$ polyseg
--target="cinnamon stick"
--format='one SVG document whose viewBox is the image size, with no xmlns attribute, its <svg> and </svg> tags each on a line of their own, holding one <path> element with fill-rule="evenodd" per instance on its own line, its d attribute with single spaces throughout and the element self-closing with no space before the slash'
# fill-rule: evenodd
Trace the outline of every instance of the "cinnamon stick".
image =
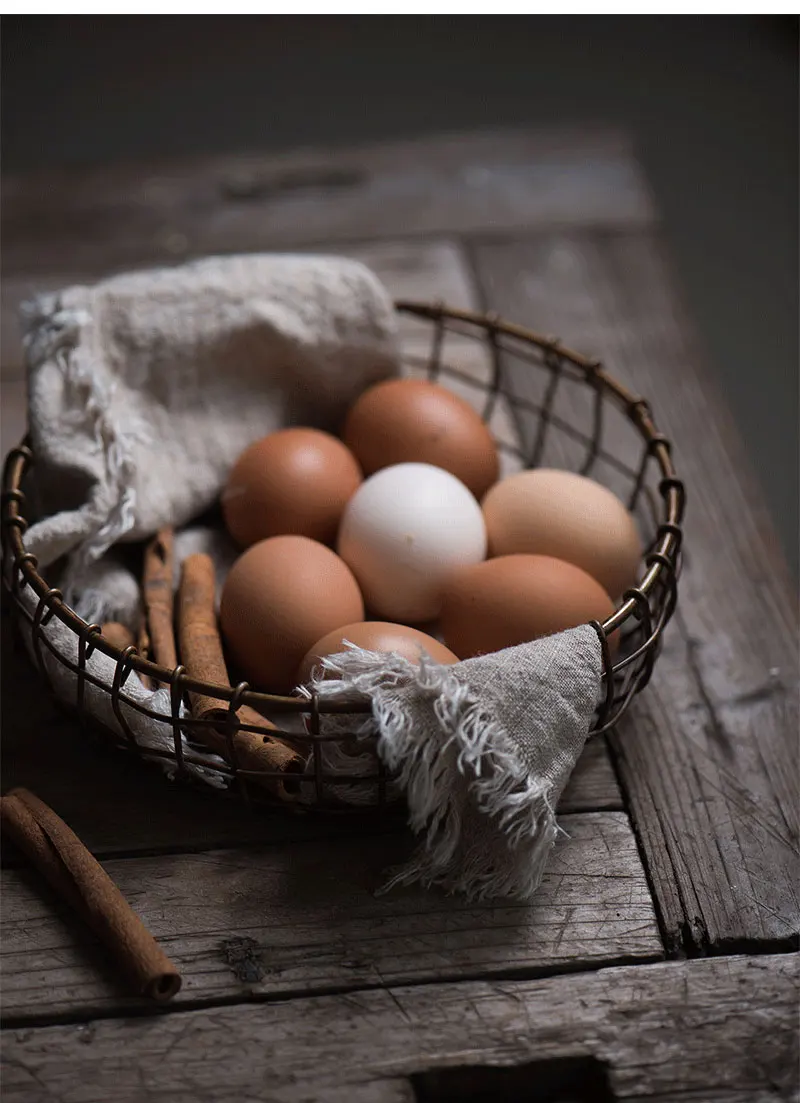
<svg viewBox="0 0 800 1103">
<path fill-rule="evenodd" d="M 147 629 L 147 624 L 146 613 L 142 611 L 138 630 L 136 643 L 138 652 L 141 657 L 151 660 L 151 647 L 149 635 Z M 145 689 L 150 690 L 155 690 L 159 687 L 159 683 L 153 678 L 148 675 L 138 674 Z"/>
<path fill-rule="evenodd" d="M 43 802 L 27 790 L 18 787 L 0 798 L 0 824 L 47 880 L 59 896 L 75 909 L 109 948 L 118 964 L 134 984 L 136 992 L 162 1002 L 175 997 L 181 986 L 181 975 L 100 865 L 70 828 Z"/>
<path fill-rule="evenodd" d="M 174 532 L 170 526 L 159 531 L 146 546 L 144 554 L 143 573 L 143 595 L 149 634 L 156 663 L 171 670 L 177 666 L 177 659 L 173 621 L 174 609 L 173 586 Z"/>
<path fill-rule="evenodd" d="M 229 684 L 215 609 L 215 575 L 213 562 L 207 554 L 193 554 L 182 563 L 178 603 L 179 640 L 182 660 L 189 675 L 197 680 L 225 685 Z M 245 770 L 279 772 L 284 774 L 303 773 L 305 764 L 303 757 L 276 736 L 267 734 L 274 726 L 253 709 L 243 706 L 235 712 L 240 723 L 259 726 L 263 733 L 236 731 L 233 742 L 237 764 Z M 219 700 L 199 693 L 189 693 L 193 719 L 216 721 L 216 725 L 193 729 L 193 733 L 212 750 L 224 757 L 231 757 L 228 741 L 224 734 L 228 713 Z M 298 784 L 289 777 L 283 779 L 264 777 L 255 779 L 283 799 L 293 799 Z"/>
<path fill-rule="evenodd" d="M 113 621 L 102 624 L 102 634 L 112 646 L 116 647 L 122 651 L 135 643 L 134 635 L 126 626 L 118 622 Z"/>
</svg>

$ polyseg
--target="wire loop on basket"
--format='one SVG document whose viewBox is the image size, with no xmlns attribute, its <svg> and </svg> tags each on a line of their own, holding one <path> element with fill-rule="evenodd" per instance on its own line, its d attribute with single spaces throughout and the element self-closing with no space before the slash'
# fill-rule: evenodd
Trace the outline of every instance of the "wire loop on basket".
<svg viewBox="0 0 800 1103">
<path fill-rule="evenodd" d="M 604 699 L 598 711 L 597 726 L 602 727 L 607 721 L 612 709 L 614 700 L 614 682 L 608 637 L 599 621 L 593 620 L 588 623 L 596 631 L 600 643 L 602 656 L 603 678 L 605 689 Z"/>
<path fill-rule="evenodd" d="M 659 525 L 657 533 L 661 539 L 670 534 L 673 538 L 676 552 L 680 552 L 682 546 L 683 536 L 683 531 L 679 524 L 667 521 Z"/>
<path fill-rule="evenodd" d="M 185 773 L 185 768 L 183 744 L 183 735 L 181 725 L 181 709 L 183 698 L 183 684 L 185 673 L 184 665 L 179 665 L 174 669 L 170 682 L 170 710 L 175 757 L 179 774 Z"/>
<path fill-rule="evenodd" d="M 132 670 L 131 659 L 137 653 L 135 645 L 131 645 L 124 650 L 120 652 L 117 660 L 111 692 L 112 709 L 124 736 L 133 749 L 138 749 L 138 745 L 135 737 L 121 708 L 120 693 Z"/>
<path fill-rule="evenodd" d="M 236 735 L 240 728 L 240 722 L 237 714 L 242 705 L 242 699 L 249 689 L 249 684 L 243 680 L 233 690 L 227 711 L 224 731 L 230 762 L 242 796 L 245 802 L 249 804 L 250 797 L 246 781 L 241 772 L 235 740 Z"/>
<path fill-rule="evenodd" d="M 322 746 L 319 737 L 321 732 L 319 695 L 316 689 L 312 689 L 309 704 L 309 732 L 312 738 L 313 772 L 314 778 L 315 796 L 318 803 L 324 803 L 324 783 L 322 753 Z"/>
<path fill-rule="evenodd" d="M 644 547 L 640 576 L 605 623 L 592 622 L 602 650 L 604 692 L 591 733 L 602 734 L 617 722 L 652 675 L 663 631 L 675 609 L 683 543 L 684 485 L 674 466 L 671 442 L 657 427 L 649 401 L 620 384 L 598 360 L 570 350 L 556 338 L 541 335 L 496 316 L 446 307 L 443 303 L 397 302 L 399 313 L 431 328 L 427 352 L 405 356 L 410 373 L 469 392 L 496 440 L 501 456 L 520 467 L 539 464 L 568 467 L 606 483 L 634 510 L 643 529 Z M 25 476 L 35 457 L 27 439 L 6 456 L 0 505 L 4 588 L 21 629 L 29 632 L 35 662 L 50 691 L 55 692 L 48 665 L 57 662 L 77 678 L 72 707 L 87 721 L 86 684 L 108 695 L 119 730 L 103 729 L 116 746 L 156 760 L 171 762 L 179 774 L 190 775 L 188 764 L 199 765 L 235 787 L 245 798 L 269 799 L 261 786 L 251 788 L 237 760 L 237 732 L 256 730 L 237 715 L 243 705 L 270 715 L 296 714 L 305 718 L 304 734 L 283 733 L 308 750 L 309 761 L 304 788 L 313 788 L 313 803 L 324 808 L 338 803 L 334 790 L 370 785 L 376 799 L 358 800 L 358 807 L 386 804 L 390 778 L 379 759 L 368 773 L 345 777 L 330 769 L 326 748 L 353 737 L 321 722 L 322 714 L 344 711 L 310 691 L 309 696 L 279 696 L 261 692 L 242 682 L 235 687 L 202 683 L 190 677 L 182 666 L 169 671 L 139 654 L 134 645 L 120 652 L 102 634 L 101 626 L 85 622 L 42 577 L 36 556 L 25 547 Z M 187 692 L 218 699 L 225 712 L 224 731 L 228 761 L 218 765 L 193 751 L 192 733 L 207 722 L 193 720 L 185 707 Z M 170 726 L 172 747 L 139 746 L 126 718 L 127 709 Z M 169 712 L 165 712 L 165 695 L 147 698 L 122 692 L 131 672 L 169 688 Z M 72 658 L 62 654 L 45 629 L 54 617 L 76 638 Z M 95 650 L 114 660 L 114 674 L 109 685 L 88 663 Z M 476 377 L 473 358 L 463 356 L 465 348 L 477 349 L 482 369 Z M 347 708 L 350 713 L 368 713 L 367 702 Z M 608 637 L 614 632 L 619 642 L 613 656 Z M 508 423 L 516 428 L 509 439 Z"/>
<path fill-rule="evenodd" d="M 592 438 L 586 457 L 578 472 L 586 477 L 590 475 L 598 455 L 603 431 L 603 414 L 604 404 L 602 387 L 597 379 L 596 373 L 600 368 L 599 362 L 595 367 L 595 374 L 591 378 L 591 384 L 594 389 Z"/>
<path fill-rule="evenodd" d="M 86 678 L 86 665 L 94 649 L 93 637 L 99 636 L 102 632 L 102 626 L 98 624 L 86 624 L 78 634 L 78 662 L 76 696 L 76 707 L 82 722 L 85 722 L 84 705 Z"/>
<path fill-rule="evenodd" d="M 24 565 L 29 564 L 35 571 L 38 566 L 38 559 L 33 553 L 25 552 L 15 558 L 13 562 L 14 570 L 14 576 L 17 582 L 18 589 L 28 584 L 28 578 L 26 574 L 23 570 Z"/>
<path fill-rule="evenodd" d="M 31 634 L 36 661 L 42 678 L 51 696 L 55 697 L 55 691 L 52 680 L 47 668 L 43 650 L 42 631 L 52 618 L 54 611 L 53 602 L 64 600 L 61 591 L 56 588 L 48 588 L 41 595 L 33 618 Z"/>
<path fill-rule="evenodd" d="M 18 489 L 12 489 L 8 490 L 4 490 L 0 496 L 0 507 L 4 506 L 9 502 L 14 502 L 19 506 L 24 505 L 26 500 L 24 493 Z"/>
<path fill-rule="evenodd" d="M 15 527 L 19 530 L 20 534 L 24 534 L 27 531 L 28 523 L 26 519 L 20 516 L 13 516 L 6 522 L 9 527 Z"/>
</svg>

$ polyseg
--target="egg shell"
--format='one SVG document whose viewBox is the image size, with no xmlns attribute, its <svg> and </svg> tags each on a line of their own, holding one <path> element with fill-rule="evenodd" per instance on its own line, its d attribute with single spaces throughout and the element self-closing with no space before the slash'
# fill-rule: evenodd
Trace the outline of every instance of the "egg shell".
<svg viewBox="0 0 800 1103">
<path fill-rule="evenodd" d="M 482 507 L 486 524 L 490 557 L 520 553 L 554 556 L 580 567 L 598 581 L 607 593 L 617 598 L 636 582 L 642 552 L 641 541 L 631 514 L 610 490 L 593 480 L 572 472 L 552 469 L 535 469 L 514 474 L 495 485 L 483 499 Z"/>
<path fill-rule="evenodd" d="M 233 657 L 255 687 L 287 692 L 295 686 L 295 673 L 304 655 L 315 642 L 340 625 L 364 619 L 364 606 L 357 583 L 348 567 L 332 550 L 303 536 L 286 535 L 271 538 L 253 545 L 234 564 L 225 581 L 220 604 L 220 625 L 226 643 Z"/>
<path fill-rule="evenodd" d="M 444 386 L 420 380 L 398 379 L 380 383 L 368 389 L 352 407 L 344 426 L 343 439 L 353 452 L 367 476 L 388 466 L 408 462 L 428 463 L 445 469 L 462 481 L 475 496 L 480 498 L 499 476 L 499 460 L 497 450 L 491 434 L 476 411 L 466 402 Z"/>
<path fill-rule="evenodd" d="M 327 433 L 313 429 L 296 427 L 278 431 L 254 443 L 243 452 L 231 472 L 221 500 L 226 527 L 239 547 L 248 547 L 262 539 L 284 534 L 302 535 L 325 543 L 334 541 L 344 507 L 362 481 L 361 469 L 349 449 L 338 439 Z"/>
<path fill-rule="evenodd" d="M 346 507 L 338 537 L 337 550 L 357 578 L 368 608 L 379 616 L 402 623 L 424 622 L 435 618 L 440 610 L 442 587 L 454 570 L 483 560 L 486 549 L 486 533 L 480 506 L 466 487 L 450 473 L 431 465 L 414 463 L 386 468 L 367 478 Z"/>
<path fill-rule="evenodd" d="M 445 589 L 439 625 L 445 644 L 464 659 L 500 650 L 595 620 L 602 622 L 615 611 L 612 601 L 596 580 L 574 565 L 551 557 L 517 554 L 497 558 L 463 569 L 453 576 Z M 610 640 L 613 646 L 616 642 L 613 635 Z"/>
<path fill-rule="evenodd" d="M 308 681 L 312 671 L 322 658 L 345 651 L 344 640 L 366 650 L 378 652 L 396 652 L 413 662 L 418 663 L 422 652 L 426 652 L 435 662 L 449 665 L 459 661 L 455 654 L 432 636 L 408 626 L 380 621 L 366 621 L 341 627 L 323 637 L 309 650 L 299 667 L 297 679 L 300 684 Z"/>
</svg>

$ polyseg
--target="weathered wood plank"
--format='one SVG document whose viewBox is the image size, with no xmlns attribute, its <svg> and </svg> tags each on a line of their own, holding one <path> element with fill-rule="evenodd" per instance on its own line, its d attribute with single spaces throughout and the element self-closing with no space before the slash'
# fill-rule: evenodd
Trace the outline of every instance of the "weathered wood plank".
<svg viewBox="0 0 800 1103">
<path fill-rule="evenodd" d="M 653 220 L 650 195 L 624 135 L 607 131 L 496 131 L 467 135 L 442 135 L 357 148 L 295 150 L 281 155 L 219 156 L 149 164 L 119 165 L 8 178 L 3 181 L 2 225 L 5 270 L 18 275 L 65 269 L 91 272 L 135 264 L 170 263 L 189 255 L 282 248 L 400 235 L 449 234 L 480 230 L 498 231 L 545 225 L 639 225 Z"/>
<path fill-rule="evenodd" d="M 375 896 L 389 869 L 408 858 L 412 845 L 409 833 L 299 842 L 295 845 L 111 860 L 104 865 L 185 977 L 177 1004 L 449 978 L 502 975 L 594 963 L 656 959 L 663 953 L 647 884 L 627 817 L 621 813 L 589 813 L 560 820 L 567 834 L 557 844 L 535 901 L 474 904 L 433 891 L 410 889 Z M 128 999 L 90 934 L 80 929 L 27 869 L 3 872 L 3 1016 L 52 1019 L 53 1014 L 103 1014 L 143 1002 Z"/>
<path fill-rule="evenodd" d="M 794 1103 L 797 1097 L 791 1093 L 776 1094 L 776 1090 L 770 1083 L 757 1088 L 741 1090 L 711 1086 L 703 1089 L 702 1103 L 775 1103 L 782 1098 Z M 687 1103 L 687 1095 L 680 1090 L 676 1093 L 669 1092 L 664 1094 L 631 1097 L 630 1103 L 644 1103 L 655 1099 L 657 1103 Z"/>
<path fill-rule="evenodd" d="M 7 379 L 3 378 L 0 382 L 0 451 L 4 455 L 21 440 L 26 430 L 27 419 L 25 382 L 23 378 Z"/>
<path fill-rule="evenodd" d="M 671 946 L 714 951 L 795 938 L 799 927 L 797 839 L 797 632 L 794 597 L 763 500 L 754 485 L 736 433 L 716 387 L 698 367 L 699 355 L 671 286 L 667 263 L 658 242 L 645 233 L 580 234 L 555 232 L 520 244 L 477 245 L 474 256 L 487 300 L 506 317 L 561 336 L 566 344 L 600 357 L 611 372 L 651 401 L 659 427 L 672 438 L 677 469 L 687 482 L 686 554 L 678 616 L 669 629 L 652 683 L 613 738 L 613 746 Z M 529 374 L 518 373 L 514 386 L 531 386 Z"/>
<path fill-rule="evenodd" d="M 749 958 L 726 958 L 615 968 L 539 980 L 426 985 L 242 1006 L 6 1032 L 4 1038 L 4 1098 L 8 1103 L 98 1100 L 121 1103 L 166 1097 L 173 1103 L 198 1100 L 267 1099 L 282 1103 L 316 1100 L 340 1101 L 528 1099 L 535 1083 L 536 1098 L 721 1103 L 793 1101 L 797 1089 L 796 956 L 783 955 Z M 547 1092 L 559 1083 L 572 1093 Z"/>
<path fill-rule="evenodd" d="M 587 811 L 618 810 L 623 808 L 622 796 L 611 760 L 605 736 L 589 740 L 585 747 L 558 804 L 558 810 L 561 814 Z"/>
<path fill-rule="evenodd" d="M 347 150 L 302 150 L 275 156 L 230 156 L 152 165 L 122 165 L 4 179 L 2 200 L 3 276 L 0 291 L 0 362 L 6 374 L 20 372 L 18 304 L 35 294 L 132 268 L 175 263 L 209 253 L 313 248 L 350 253 L 354 240 L 511 229 L 560 223 L 571 225 L 643 224 L 654 218 L 649 193 L 624 136 L 607 131 L 559 132 L 507 132 L 434 138 Z M 424 297 L 416 282 L 417 271 L 410 270 L 409 297 Z M 448 302 L 458 301 L 442 290 L 438 294 Z"/>
</svg>

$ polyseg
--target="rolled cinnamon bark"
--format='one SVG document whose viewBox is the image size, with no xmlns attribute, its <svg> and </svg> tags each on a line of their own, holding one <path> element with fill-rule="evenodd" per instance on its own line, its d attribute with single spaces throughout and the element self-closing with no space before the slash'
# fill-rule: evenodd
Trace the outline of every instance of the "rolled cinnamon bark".
<svg viewBox="0 0 800 1103">
<path fill-rule="evenodd" d="M 143 576 L 143 595 L 150 640 L 156 663 L 171 670 L 177 666 L 177 659 L 173 618 L 174 614 L 173 579 L 174 533 L 172 527 L 166 527 L 158 532 L 147 545 L 144 553 Z"/>
<path fill-rule="evenodd" d="M 149 642 L 143 622 L 140 630 L 138 642 L 128 627 L 120 623 L 112 621 L 102 624 L 102 635 L 114 646 L 123 651 L 131 645 L 136 645 L 139 655 L 146 658 L 148 657 Z M 157 688 L 157 683 L 149 677 L 137 672 L 140 679 L 145 689 L 152 690 Z"/>
<path fill-rule="evenodd" d="M 136 642 L 138 652 L 140 656 L 149 660 L 152 660 L 150 639 L 147 629 L 146 613 L 142 611 Z M 159 688 L 159 683 L 148 675 L 140 674 L 139 676 L 145 689 L 151 690 L 155 690 Z"/>
<path fill-rule="evenodd" d="M 206 554 L 194 554 L 185 559 L 181 568 L 178 605 L 179 643 L 182 661 L 189 675 L 196 680 L 228 686 L 229 682 L 215 610 L 215 575 L 213 561 Z M 235 714 L 240 723 L 259 726 L 264 733 L 237 731 L 232 739 L 237 766 L 248 771 L 280 772 L 285 778 L 257 777 L 252 778 L 284 800 L 293 800 L 300 785 L 290 775 L 304 773 L 304 758 L 279 738 L 267 733 L 276 730 L 272 724 L 248 706 L 241 706 Z M 216 722 L 214 726 L 192 728 L 193 735 L 223 757 L 230 758 L 230 748 L 224 732 L 229 713 L 220 700 L 196 693 L 189 693 L 193 719 Z"/>
<path fill-rule="evenodd" d="M 128 647 L 135 643 L 134 635 L 126 626 L 118 622 L 107 622 L 102 625 L 102 634 L 108 641 L 113 646 L 123 651 Z"/>
<path fill-rule="evenodd" d="M 70 828 L 44 803 L 26 789 L 13 789 L 0 799 L 0 824 L 47 880 L 59 896 L 75 909 L 109 948 L 116 962 L 133 982 L 136 992 L 160 1001 L 171 999 L 181 988 L 181 975 L 100 865 Z"/>
</svg>

